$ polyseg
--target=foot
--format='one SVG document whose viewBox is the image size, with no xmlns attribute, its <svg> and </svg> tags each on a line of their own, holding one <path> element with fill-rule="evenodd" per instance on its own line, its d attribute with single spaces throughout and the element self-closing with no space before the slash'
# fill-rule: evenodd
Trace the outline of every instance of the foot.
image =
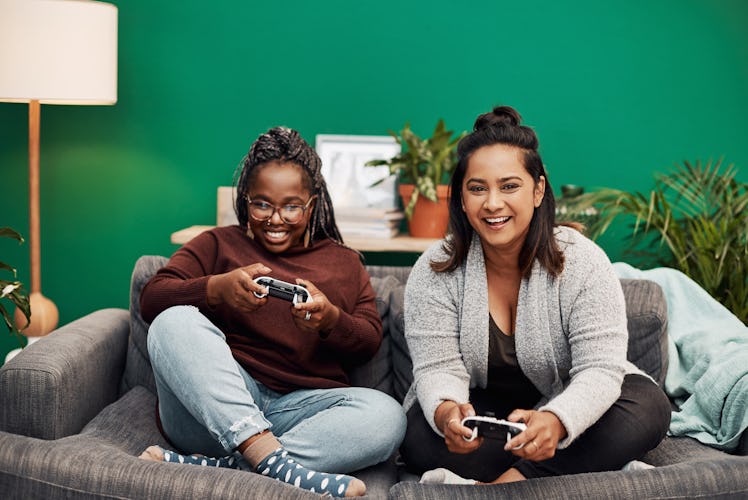
<svg viewBox="0 0 748 500">
<path fill-rule="evenodd" d="M 469 484 L 471 485 L 476 484 L 476 480 L 464 478 L 445 468 L 438 468 L 432 470 L 426 471 L 422 476 L 420 480 L 420 484 Z"/>
<path fill-rule="evenodd" d="M 521 481 L 526 480 L 525 476 L 518 470 L 514 468 L 510 468 L 501 475 L 495 480 L 489 484 L 501 484 L 505 483 Z"/>
<path fill-rule="evenodd" d="M 645 470 L 650 469 L 655 467 L 650 464 L 637 460 L 633 460 L 624 465 L 622 469 L 624 471 L 628 471 Z"/>
<path fill-rule="evenodd" d="M 155 445 L 149 447 L 143 452 L 139 456 L 140 460 L 141 459 L 152 461 L 160 462 L 164 461 L 164 450 L 160 447 Z"/>
<path fill-rule="evenodd" d="M 332 474 L 310 470 L 295 462 L 292 458 L 288 457 L 288 452 L 282 448 L 278 448 L 258 464 L 256 471 L 261 474 L 312 492 L 330 495 L 334 497 L 353 497 L 365 495 L 366 489 L 365 484 L 360 480 L 344 474 Z"/>
<path fill-rule="evenodd" d="M 139 457 L 141 459 L 160 462 L 168 462 L 184 464 L 199 465 L 215 467 L 232 468 L 240 468 L 234 456 L 228 456 L 219 458 L 207 457 L 201 454 L 185 455 L 172 451 L 165 450 L 158 446 L 154 445 L 147 448 Z"/>
</svg>

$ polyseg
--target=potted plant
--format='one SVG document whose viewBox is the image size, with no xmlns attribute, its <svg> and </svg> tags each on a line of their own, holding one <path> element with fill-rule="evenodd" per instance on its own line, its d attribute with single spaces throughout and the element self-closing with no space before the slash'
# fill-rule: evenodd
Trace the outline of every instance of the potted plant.
<svg viewBox="0 0 748 500">
<path fill-rule="evenodd" d="M 10 333 L 15 334 L 21 343 L 20 329 L 19 331 L 11 317 L 10 312 L 6 307 L 6 301 L 8 301 L 16 306 L 26 318 L 28 324 L 31 315 L 28 295 L 23 287 L 22 283 L 16 279 L 17 275 L 16 269 L 5 263 L 0 261 L 0 270 L 8 271 L 13 274 L 11 280 L 0 278 L 0 312 Z M 25 240 L 19 233 L 8 227 L 0 227 L 0 237 L 5 237 L 14 239 L 21 243 Z"/>
<path fill-rule="evenodd" d="M 374 160 L 367 162 L 368 166 L 387 165 L 391 175 L 398 175 L 400 194 L 408 221 L 409 231 L 412 236 L 419 237 L 442 238 L 446 232 L 448 219 L 448 182 L 457 162 L 456 155 L 456 144 L 466 133 L 459 134 L 456 138 L 452 138 L 453 131 L 446 130 L 444 120 L 440 118 L 430 138 L 424 139 L 415 134 L 407 122 L 399 134 L 389 130 L 402 149 L 401 153 L 387 160 Z"/>
<path fill-rule="evenodd" d="M 628 241 L 627 251 L 640 259 L 646 267 L 662 266 L 678 269 L 691 278 L 744 322 L 748 324 L 748 216 L 748 184 L 735 180 L 736 169 L 732 164 L 722 170 L 721 161 L 702 163 L 698 160 L 695 165 L 685 162 L 670 173 L 656 175 L 654 189 L 648 193 L 629 193 L 614 189 L 602 189 L 575 197 L 575 211 L 594 206 L 599 214 L 589 228 L 591 237 L 596 238 L 606 232 L 613 222 L 621 217 L 631 222 L 631 237 Z"/>
</svg>

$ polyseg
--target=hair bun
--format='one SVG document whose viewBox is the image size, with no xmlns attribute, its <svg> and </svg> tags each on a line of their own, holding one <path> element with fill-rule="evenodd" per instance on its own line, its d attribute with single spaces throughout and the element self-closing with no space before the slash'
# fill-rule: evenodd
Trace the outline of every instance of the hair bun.
<svg viewBox="0 0 748 500">
<path fill-rule="evenodd" d="M 493 108 L 492 112 L 481 114 L 476 120 L 474 126 L 474 130 L 478 130 L 490 127 L 503 126 L 518 126 L 521 122 L 521 116 L 515 109 L 509 106 L 498 106 Z"/>
</svg>

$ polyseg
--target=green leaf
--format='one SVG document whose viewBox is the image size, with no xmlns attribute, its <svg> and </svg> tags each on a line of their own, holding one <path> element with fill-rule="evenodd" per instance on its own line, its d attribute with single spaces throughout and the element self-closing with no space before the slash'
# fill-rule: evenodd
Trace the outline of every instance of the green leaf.
<svg viewBox="0 0 748 500">
<path fill-rule="evenodd" d="M 456 147 L 459 140 L 466 135 L 465 131 L 452 140 L 453 131 L 447 130 L 443 119 L 439 119 L 431 136 L 425 139 L 420 137 L 412 131 L 408 121 L 398 134 L 388 131 L 401 145 L 401 152 L 387 160 L 375 160 L 367 162 L 366 166 L 375 166 L 388 165 L 391 174 L 396 174 L 403 183 L 423 184 L 423 179 L 429 179 L 433 186 L 447 183 L 450 176 L 457 164 Z M 430 198 L 429 189 L 423 189 L 422 194 Z"/>
<path fill-rule="evenodd" d="M 23 243 L 24 239 L 21 234 L 12 229 L 8 227 L 0 227 L 0 237 L 6 237 L 16 239 L 19 243 Z"/>
<path fill-rule="evenodd" d="M 9 313 L 6 309 L 4 305 L 0 302 L 0 312 L 2 312 L 2 315 L 6 325 L 8 329 L 11 333 L 15 331 L 15 326 Z"/>
<path fill-rule="evenodd" d="M 17 273 L 16 269 L 2 262 L 0 262 L 0 269 L 9 271 L 13 274 L 14 278 L 17 274 Z"/>
<path fill-rule="evenodd" d="M 408 204 L 405 208 L 405 214 L 408 220 L 411 220 L 415 206 L 417 202 L 419 195 L 419 191 L 417 187 L 416 187 L 413 192 L 410 199 Z"/>
</svg>

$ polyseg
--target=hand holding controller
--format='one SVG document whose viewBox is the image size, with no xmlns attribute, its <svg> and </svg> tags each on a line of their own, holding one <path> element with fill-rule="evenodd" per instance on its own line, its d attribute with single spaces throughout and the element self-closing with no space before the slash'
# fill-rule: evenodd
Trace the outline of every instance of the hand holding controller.
<svg viewBox="0 0 748 500">
<path fill-rule="evenodd" d="M 311 302 L 313 299 L 307 289 L 302 285 L 294 284 L 266 276 L 262 276 L 254 279 L 256 283 L 268 289 L 268 294 L 262 294 L 257 292 L 253 292 L 256 297 L 261 298 L 268 295 L 292 302 L 294 304 L 301 302 Z"/>
<path fill-rule="evenodd" d="M 470 416 L 464 418 L 460 424 L 473 430 L 471 438 L 462 438 L 470 442 L 480 435 L 487 438 L 499 439 L 508 441 L 525 430 L 526 424 L 519 422 L 512 422 L 490 416 Z M 522 444 L 514 449 L 520 449 L 525 444 Z"/>
</svg>

